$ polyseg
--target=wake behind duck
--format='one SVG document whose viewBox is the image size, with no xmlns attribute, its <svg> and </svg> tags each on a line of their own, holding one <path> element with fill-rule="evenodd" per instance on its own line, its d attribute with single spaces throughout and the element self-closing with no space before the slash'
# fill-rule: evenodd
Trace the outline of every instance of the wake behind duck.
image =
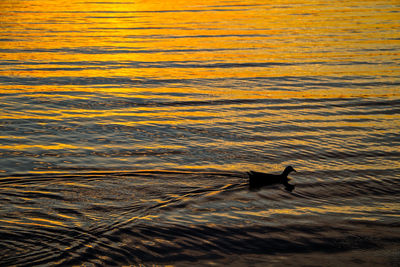
<svg viewBox="0 0 400 267">
<path fill-rule="evenodd" d="M 295 186 L 291 184 L 288 183 L 289 179 L 288 176 L 292 171 L 296 172 L 296 170 L 291 166 L 287 166 L 289 167 L 286 167 L 282 174 L 270 174 L 259 172 L 252 171 L 248 172 L 249 180 L 249 185 L 251 189 L 258 189 L 264 186 L 268 185 L 279 184 L 283 184 L 285 187 L 285 189 L 291 192 L 294 188 Z"/>
</svg>

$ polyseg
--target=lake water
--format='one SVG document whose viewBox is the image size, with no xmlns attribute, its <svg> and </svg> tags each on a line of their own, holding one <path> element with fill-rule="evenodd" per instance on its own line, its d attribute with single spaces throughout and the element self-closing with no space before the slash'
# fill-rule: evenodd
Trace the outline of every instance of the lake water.
<svg viewBox="0 0 400 267">
<path fill-rule="evenodd" d="M 270 1 L 250 0 L 170 1 L 2 0 L 0 8 L 0 265 L 84 266 L 132 265 L 231 266 L 400 266 L 400 2 L 387 0 L 333 1 Z M 286 191 L 282 185 L 272 185 L 256 190 L 249 190 L 246 170 L 280 173 L 289 164 L 298 171 L 290 175 L 295 191 Z"/>
</svg>

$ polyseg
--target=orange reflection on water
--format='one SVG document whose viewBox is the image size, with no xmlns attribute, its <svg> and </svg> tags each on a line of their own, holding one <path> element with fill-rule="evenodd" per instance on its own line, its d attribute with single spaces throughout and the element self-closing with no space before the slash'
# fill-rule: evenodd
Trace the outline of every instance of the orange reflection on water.
<svg viewBox="0 0 400 267">
<path fill-rule="evenodd" d="M 7 224 L 1 225 L 6 228 L 8 223 L 11 226 L 9 227 L 15 229 L 15 225 L 22 225 L 37 226 L 45 228 L 49 227 L 54 228 L 60 226 L 66 226 L 61 222 L 49 221 L 49 220 L 37 218 L 28 218 L 28 219 L 33 221 L 37 221 L 39 222 L 38 223 L 30 222 L 25 222 L 20 220 L 14 219 L 15 220 L 10 219 L 4 220 L 0 219 L 1 223 L 2 222 Z M 39 223 L 40 222 L 44 222 L 46 224 L 43 224 Z"/>
<path fill-rule="evenodd" d="M 395 217 L 400 217 L 399 215 L 392 212 L 400 209 L 400 205 L 396 203 L 386 203 L 381 206 L 346 206 L 328 205 L 324 205 L 316 207 L 296 207 L 292 209 L 269 209 L 262 211 L 236 211 L 237 213 L 242 214 L 256 216 L 267 217 L 275 215 L 291 215 L 298 216 L 308 214 L 318 214 L 322 215 L 327 214 L 341 214 L 342 217 L 345 213 L 346 214 L 353 217 L 358 215 L 360 216 L 356 218 L 368 218 L 373 221 L 374 217 L 374 213 L 387 213 L 386 216 Z"/>
<path fill-rule="evenodd" d="M 30 135 L 24 143 L 22 137 L 4 136 L 5 141 L 13 140 L 16 144 L 2 143 L 0 149 L 16 151 L 38 149 L 42 150 L 115 149 L 128 148 L 185 149 L 174 144 L 156 143 L 150 133 L 148 143 L 120 144 L 99 142 L 116 138 L 111 134 L 103 138 L 101 132 L 93 133 L 84 129 L 92 123 L 100 128 L 109 125 L 132 127 L 151 126 L 181 126 L 196 125 L 197 129 L 207 126 L 233 125 L 239 129 L 254 125 L 280 125 L 283 121 L 295 127 L 305 126 L 323 134 L 337 127 L 343 128 L 341 134 L 358 135 L 361 128 L 374 127 L 376 132 L 384 133 L 398 126 L 399 114 L 363 114 L 343 115 L 343 108 L 327 111 L 329 107 L 312 110 L 312 105 L 302 110 L 301 103 L 276 105 L 269 109 L 269 104 L 244 103 L 240 100 L 277 99 L 307 99 L 400 97 L 400 92 L 392 79 L 400 72 L 398 42 L 398 28 L 397 13 L 386 6 L 397 3 L 393 1 L 350 5 L 346 2 L 306 1 L 248 1 L 244 4 L 232 1 L 134 1 L 95 1 L 87 2 L 75 0 L 59 3 L 48 0 L 34 1 L 2 1 L 0 5 L 2 45 L 0 55 L 5 62 L 0 70 L 0 93 L 5 95 L 7 108 L 0 111 L 0 119 L 9 121 L 20 120 L 36 126 L 23 133 Z M 315 146 L 307 139 L 301 139 L 302 131 L 282 131 L 271 133 L 256 133 L 258 140 L 243 139 L 232 141 L 222 134 L 214 134 L 206 143 L 219 148 L 257 146 L 260 151 L 267 145 L 273 145 L 273 138 L 285 138 L 288 146 Z M 69 143 L 53 142 L 43 139 L 29 143 L 40 131 L 56 135 L 58 130 L 70 133 L 82 127 L 86 142 Z M 242 163 L 209 163 L 211 167 L 243 168 Z M 236 100 L 216 105 L 213 100 Z M 81 146 L 89 140 L 99 141 L 93 145 Z M 337 148 L 328 143 L 325 148 Z M 328 131 L 318 131 L 322 126 Z M 193 146 L 202 146 L 194 141 Z"/>
<path fill-rule="evenodd" d="M 376 75 L 383 72 L 390 73 L 398 71 L 399 67 L 395 65 L 382 65 L 378 67 L 369 65 L 322 65 L 314 64 L 306 67 L 293 65 L 275 67 L 223 68 L 125 67 L 123 62 L 156 62 L 160 64 L 171 62 L 188 62 L 186 61 L 252 63 L 256 62 L 285 63 L 329 61 L 333 63 L 344 62 L 350 59 L 361 60 L 380 58 L 382 60 L 398 57 L 399 51 L 372 51 L 367 54 L 358 52 L 360 48 L 364 48 L 380 46 L 382 41 L 389 48 L 396 46 L 394 25 L 384 22 L 396 19 L 395 13 L 382 13 L 369 8 L 359 9 L 355 15 L 354 11 L 346 18 L 347 4 L 337 2 L 335 10 L 330 7 L 325 8 L 325 1 L 310 4 L 299 2 L 295 4 L 282 1 L 269 5 L 254 1 L 243 7 L 221 6 L 219 1 L 207 2 L 207 6 L 202 1 L 168 1 L 164 3 L 143 1 L 134 3 L 96 2 L 64 2 L 60 5 L 50 1 L 34 1 L 25 1 L 19 7 L 17 2 L 5 1 L 2 6 L 3 21 L 7 22 L 7 27 L 2 29 L 2 34 L 12 38 L 26 37 L 20 42 L 3 42 L 5 49 L 23 49 L 18 53 L 8 53 L 4 56 L 9 60 L 18 60 L 53 63 L 47 66 L 24 65 L 24 69 L 2 71 L 3 75 L 9 75 L 43 77 L 145 77 L 193 79 L 223 77 L 227 78 L 240 77 L 276 77 L 305 75 L 320 76 L 329 74 L 340 75 Z M 82 62 L 80 71 L 74 66 L 57 65 L 57 62 L 78 62 Z M 108 61 L 119 62 L 123 65 L 119 68 L 105 68 Z M 104 62 L 104 66 L 98 66 L 94 69 L 83 62 Z M 377 32 L 369 30 L 373 28 L 380 29 L 379 34 L 381 38 L 376 38 Z M 53 71 L 40 70 L 47 67 L 58 69 Z M 351 31 L 359 31 L 359 35 L 350 35 Z M 346 19 L 337 20 L 338 13 Z M 22 12 L 12 12 L 17 6 Z"/>
<path fill-rule="evenodd" d="M 56 144 L 48 144 L 44 145 L 36 144 L 24 144 L 4 145 L 0 145 L 0 149 L 4 149 L 17 150 L 24 150 L 37 148 L 47 150 L 67 149 L 78 149 L 86 148 L 80 146 L 78 147 L 76 146 L 63 143 L 60 143 Z"/>
</svg>

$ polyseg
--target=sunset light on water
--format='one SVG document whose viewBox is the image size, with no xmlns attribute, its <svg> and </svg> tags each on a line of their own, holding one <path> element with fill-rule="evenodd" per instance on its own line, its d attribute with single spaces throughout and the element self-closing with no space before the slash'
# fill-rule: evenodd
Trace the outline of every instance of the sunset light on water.
<svg viewBox="0 0 400 267">
<path fill-rule="evenodd" d="M 44 266 L 172 265 L 295 266 L 397 266 L 400 261 L 399 247 L 400 177 L 400 5 L 398 1 L 269 1 L 82 1 L 2 0 L 0 7 L 0 266 Z M 279 183 L 250 189 L 247 170 L 279 174 L 289 164 L 297 170 L 289 174 L 295 190 L 288 190 Z"/>
</svg>

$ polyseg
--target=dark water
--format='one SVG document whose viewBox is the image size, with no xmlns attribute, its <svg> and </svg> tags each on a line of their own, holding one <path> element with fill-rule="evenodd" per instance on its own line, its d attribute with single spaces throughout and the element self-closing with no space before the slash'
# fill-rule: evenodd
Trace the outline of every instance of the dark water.
<svg viewBox="0 0 400 267">
<path fill-rule="evenodd" d="M 243 173 L 237 172 L 142 171 L 130 172 L 33 175 L 3 178 L 1 184 L 2 217 L 1 222 L 1 261 L 3 265 L 115 265 L 165 264 L 186 265 L 287 265 L 291 266 L 308 265 L 397 265 L 399 261 L 398 244 L 400 237 L 398 216 L 399 212 L 398 204 L 400 180 L 392 177 L 393 171 L 374 172 L 369 170 L 356 175 L 357 179 L 349 181 L 332 181 L 333 176 L 354 176 L 355 173 L 339 171 L 304 173 L 291 194 L 278 185 L 265 188 L 258 191 L 250 191 Z M 327 177 L 325 182 L 306 182 L 306 177 Z M 374 178 L 366 179 L 375 172 Z"/>
<path fill-rule="evenodd" d="M 0 266 L 145 265 L 322 266 L 400 266 L 400 214 L 400 42 L 400 4 L 396 1 L 281 1 L 270 3 L 259 1 L 162 1 L 17 1 L 0 1 Z M 280 173 L 286 165 L 293 165 L 298 172 L 290 174 L 295 191 L 287 192 L 281 184 L 249 191 L 246 171 L 250 170 Z"/>
</svg>

